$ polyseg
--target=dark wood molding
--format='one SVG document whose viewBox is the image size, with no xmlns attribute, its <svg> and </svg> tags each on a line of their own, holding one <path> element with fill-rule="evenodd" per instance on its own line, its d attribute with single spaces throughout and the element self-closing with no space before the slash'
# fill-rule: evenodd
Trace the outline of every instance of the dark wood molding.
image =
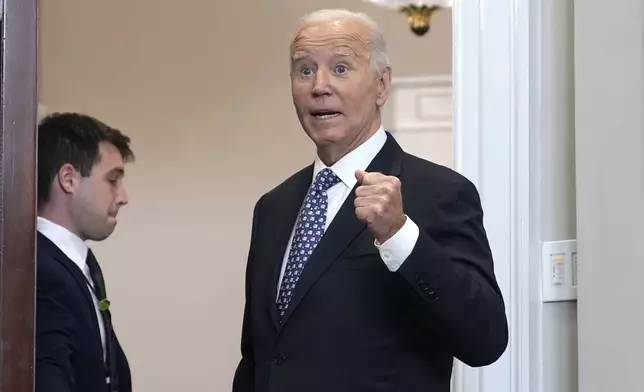
<svg viewBox="0 0 644 392">
<path fill-rule="evenodd" d="M 37 0 L 3 0 L 1 27 L 2 33 L 0 75 L 0 192 L 2 196 L 0 202 L 0 391 L 15 392 L 32 392 L 34 387 L 35 279 L 36 168 L 37 64 Z"/>
</svg>

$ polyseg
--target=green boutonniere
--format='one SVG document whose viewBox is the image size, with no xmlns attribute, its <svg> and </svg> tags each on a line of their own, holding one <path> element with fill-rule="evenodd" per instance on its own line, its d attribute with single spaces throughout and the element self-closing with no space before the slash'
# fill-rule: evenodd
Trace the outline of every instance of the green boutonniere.
<svg viewBox="0 0 644 392">
<path fill-rule="evenodd" d="M 110 305 L 110 301 L 106 298 L 104 299 L 102 299 L 99 303 L 99 310 L 101 311 L 105 311 L 109 310 Z"/>
</svg>

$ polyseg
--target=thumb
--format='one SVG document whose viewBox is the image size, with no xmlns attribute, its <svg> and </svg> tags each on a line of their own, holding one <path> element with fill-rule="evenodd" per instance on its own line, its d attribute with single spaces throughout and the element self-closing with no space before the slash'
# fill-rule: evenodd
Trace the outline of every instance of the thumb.
<svg viewBox="0 0 644 392">
<path fill-rule="evenodd" d="M 363 170 L 358 170 L 355 172 L 355 176 L 357 180 L 361 185 L 364 178 L 367 173 Z"/>
</svg>

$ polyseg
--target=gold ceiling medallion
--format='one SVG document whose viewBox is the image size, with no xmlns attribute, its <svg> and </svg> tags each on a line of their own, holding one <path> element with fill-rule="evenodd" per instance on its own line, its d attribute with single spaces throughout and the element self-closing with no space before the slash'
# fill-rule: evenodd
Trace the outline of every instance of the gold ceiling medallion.
<svg viewBox="0 0 644 392">
<path fill-rule="evenodd" d="M 454 0 L 430 0 L 420 1 L 398 0 L 363 0 L 366 2 L 373 3 L 379 6 L 401 12 L 407 16 L 407 20 L 411 30 L 416 36 L 424 36 L 431 28 L 431 18 L 435 11 L 442 8 L 451 8 Z"/>
</svg>

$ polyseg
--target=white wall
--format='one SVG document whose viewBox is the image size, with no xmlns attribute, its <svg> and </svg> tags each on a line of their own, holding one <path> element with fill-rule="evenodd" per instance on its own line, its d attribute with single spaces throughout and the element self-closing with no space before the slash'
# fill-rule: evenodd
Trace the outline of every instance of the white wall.
<svg viewBox="0 0 644 392">
<path fill-rule="evenodd" d="M 540 4 L 539 32 L 540 44 L 539 76 L 540 81 L 536 88 L 540 90 L 538 98 L 540 123 L 536 130 L 537 144 L 536 149 L 537 169 L 532 186 L 538 189 L 539 201 L 532 207 L 537 211 L 540 241 L 562 241 L 576 238 L 574 88 L 574 16 L 572 1 L 542 0 Z M 532 392 L 577 392 L 577 306 L 576 301 L 541 303 L 541 321 L 537 316 L 535 325 L 539 326 L 540 348 L 541 359 L 535 363 L 534 368 L 541 373 L 533 384 Z M 539 266 L 540 258 L 533 262 Z M 540 276 L 536 272 L 534 280 Z"/>
<path fill-rule="evenodd" d="M 578 295 L 579 339 L 579 391 L 584 392 L 603 392 L 610 391 L 629 392 L 642 391 L 642 357 L 644 350 L 644 312 L 642 304 L 644 296 L 644 167 L 644 4 L 641 0 L 576 0 L 575 5 L 576 111 L 577 205 L 578 218 L 577 227 L 580 270 Z"/>
</svg>

